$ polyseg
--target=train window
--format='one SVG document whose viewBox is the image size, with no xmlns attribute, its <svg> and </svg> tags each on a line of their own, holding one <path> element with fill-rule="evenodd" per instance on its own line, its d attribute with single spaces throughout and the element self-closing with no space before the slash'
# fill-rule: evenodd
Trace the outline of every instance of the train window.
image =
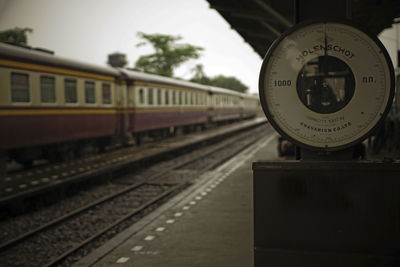
<svg viewBox="0 0 400 267">
<path fill-rule="evenodd" d="M 153 88 L 149 88 L 148 91 L 148 103 L 149 105 L 153 105 Z"/>
<path fill-rule="evenodd" d="M 169 105 L 169 90 L 165 90 L 165 104 L 168 105 Z"/>
<path fill-rule="evenodd" d="M 102 98 L 103 104 L 110 104 L 112 103 L 111 88 L 110 84 L 107 83 L 103 83 L 102 86 Z"/>
<path fill-rule="evenodd" d="M 175 105 L 176 103 L 176 92 L 174 89 L 172 92 L 172 104 Z"/>
<path fill-rule="evenodd" d="M 179 91 L 179 105 L 182 105 L 183 102 L 182 99 L 183 101 L 182 97 L 182 93 L 183 92 Z"/>
<path fill-rule="evenodd" d="M 93 104 L 91 103 L 96 103 L 95 92 L 95 83 L 93 82 L 85 81 L 85 102 L 88 103 Z"/>
<path fill-rule="evenodd" d="M 157 92 L 157 104 L 160 105 L 162 104 L 162 94 L 161 89 L 158 89 Z"/>
<path fill-rule="evenodd" d="M 140 104 L 144 104 L 144 90 L 145 89 L 141 88 L 139 90 L 139 100 Z"/>
<path fill-rule="evenodd" d="M 65 102 L 68 103 L 77 103 L 77 83 L 75 79 L 66 79 L 64 80 L 64 84 Z"/>
<path fill-rule="evenodd" d="M 198 105 L 199 103 L 199 96 L 197 92 L 195 95 L 195 104 Z"/>
<path fill-rule="evenodd" d="M 188 103 L 188 92 L 185 92 L 185 103 L 183 104 L 187 105 Z"/>
<path fill-rule="evenodd" d="M 16 73 L 11 73 L 11 96 L 12 102 L 28 102 L 30 101 L 29 82 L 29 76 L 28 74 Z"/>
<path fill-rule="evenodd" d="M 56 102 L 55 89 L 55 81 L 54 77 L 46 76 L 41 76 L 40 79 L 41 88 L 40 86 L 41 98 L 41 102 L 44 103 L 54 103 Z"/>
<path fill-rule="evenodd" d="M 193 105 L 194 103 L 194 93 L 189 93 L 190 95 L 190 104 Z"/>
</svg>

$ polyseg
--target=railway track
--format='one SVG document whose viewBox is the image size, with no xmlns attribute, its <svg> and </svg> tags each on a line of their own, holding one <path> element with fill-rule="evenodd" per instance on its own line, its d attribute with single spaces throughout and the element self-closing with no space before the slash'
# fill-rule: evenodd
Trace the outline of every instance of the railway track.
<svg viewBox="0 0 400 267">
<path fill-rule="evenodd" d="M 230 126 L 226 127 L 233 130 L 224 130 L 224 127 L 213 129 L 204 133 L 195 133 L 191 135 L 184 136 L 180 136 L 159 142 L 149 143 L 139 147 L 132 147 L 118 150 L 107 153 L 87 157 L 82 159 L 39 167 L 34 169 L 15 173 L 9 175 L 0 180 L 0 208 L 8 205 L 21 202 L 33 197 L 42 195 L 78 183 L 89 181 L 94 178 L 101 180 L 100 176 L 107 180 L 111 176 L 117 176 L 124 172 L 129 172 L 143 166 L 162 160 L 166 157 L 178 154 L 185 150 L 192 149 L 204 142 L 214 142 L 219 139 L 233 134 L 238 131 L 249 129 L 257 124 L 246 122 L 248 126 L 241 128 L 240 124 Z"/>
<path fill-rule="evenodd" d="M 98 197 L 92 198 L 83 205 L 73 204 L 76 206 L 61 216 L 50 217 L 49 213 L 41 213 L 40 217 L 48 217 L 48 221 L 34 226 L 30 225 L 32 229 L 21 233 L 2 237 L 5 242 L 0 243 L 0 261 L 11 266 L 23 265 L 28 266 L 46 266 L 67 265 L 86 253 L 94 247 L 98 247 L 102 239 L 107 240 L 124 228 L 123 224 L 130 225 L 158 206 L 170 196 L 191 185 L 200 174 L 217 166 L 258 140 L 266 130 L 264 125 L 250 132 L 245 132 L 212 146 L 200 149 L 189 154 L 160 164 L 134 175 L 128 175 L 117 180 L 111 185 L 111 190 L 106 186 L 101 194 L 95 193 Z M 3 222 L 1 226 L 7 231 L 11 232 L 12 227 Z M 20 221 L 35 221 L 34 217 L 27 216 Z M 25 251 L 22 258 L 21 251 Z M 26 261 L 29 257 L 30 261 Z"/>
</svg>

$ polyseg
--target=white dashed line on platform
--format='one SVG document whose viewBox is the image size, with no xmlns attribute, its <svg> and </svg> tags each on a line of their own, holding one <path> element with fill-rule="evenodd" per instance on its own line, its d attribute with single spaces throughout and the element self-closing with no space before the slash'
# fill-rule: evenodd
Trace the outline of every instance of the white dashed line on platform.
<svg viewBox="0 0 400 267">
<path fill-rule="evenodd" d="M 182 207 L 183 210 L 187 210 L 191 207 L 187 206 Z"/>
<path fill-rule="evenodd" d="M 154 236 L 148 235 L 150 236 L 147 236 L 143 239 L 146 241 L 150 241 L 154 240 L 155 236 Z"/>
<path fill-rule="evenodd" d="M 155 230 L 158 232 L 161 232 L 165 230 L 167 228 L 163 227 L 159 227 Z"/>
<path fill-rule="evenodd" d="M 168 224 L 172 224 L 176 221 L 174 219 L 170 219 L 165 222 Z"/>
<path fill-rule="evenodd" d="M 131 258 L 127 257 L 123 257 L 119 258 L 116 262 L 117 263 L 125 263 Z"/>
<path fill-rule="evenodd" d="M 134 246 L 131 250 L 132 251 L 137 252 L 142 250 L 143 248 L 143 246 L 137 245 L 138 246 Z"/>
<path fill-rule="evenodd" d="M 179 217 L 182 216 L 182 213 L 180 212 L 174 214 L 175 217 Z"/>
</svg>

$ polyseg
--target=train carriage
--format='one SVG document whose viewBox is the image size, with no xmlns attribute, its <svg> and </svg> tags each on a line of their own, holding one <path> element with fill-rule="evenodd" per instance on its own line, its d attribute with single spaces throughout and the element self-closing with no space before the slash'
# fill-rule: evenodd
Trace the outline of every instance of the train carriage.
<svg viewBox="0 0 400 267">
<path fill-rule="evenodd" d="M 5 44 L 0 44 L 0 165 L 4 166 L 4 158 L 29 165 L 33 160 L 43 158 L 51 160 L 71 159 L 77 155 L 88 153 L 110 146 L 127 144 L 131 136 L 135 137 L 138 144 L 143 135 L 154 137 L 169 135 L 181 129 L 189 130 L 210 125 L 254 116 L 258 105 L 256 98 L 230 90 L 203 85 L 181 80 L 129 70 L 98 66 L 67 59 L 50 54 Z"/>
<path fill-rule="evenodd" d="M 259 98 L 258 96 L 254 96 L 245 94 L 242 94 L 243 107 L 241 115 L 241 118 L 245 119 L 252 118 L 258 115 L 258 113 L 262 114 Z"/>
<path fill-rule="evenodd" d="M 29 163 L 33 159 L 44 156 L 54 156 L 55 151 L 75 151 L 71 148 L 82 148 L 82 140 L 90 140 L 105 141 L 104 138 L 118 134 L 118 126 L 121 122 L 117 109 L 117 79 L 120 73 L 115 69 L 82 63 L 58 57 L 45 53 L 3 44 L 0 44 L 0 123 L 1 127 L 0 136 L 0 150 L 7 150 L 18 162 Z"/>
<path fill-rule="evenodd" d="M 210 115 L 210 121 L 215 122 L 213 123 L 232 121 L 236 120 L 243 119 L 251 118 L 256 116 L 260 106 L 258 96 L 252 96 L 247 94 L 241 93 L 235 91 L 222 88 L 214 87 L 210 87 L 211 92 Z"/>
<path fill-rule="evenodd" d="M 242 94 L 238 92 L 226 89 L 215 87 L 210 87 L 210 90 L 212 98 L 210 106 L 211 112 L 210 110 L 211 122 L 217 123 L 223 121 L 228 121 L 237 120 L 241 118 L 242 108 L 243 110 L 242 103 Z"/>
<path fill-rule="evenodd" d="M 208 113 L 209 91 L 208 87 L 190 82 L 149 74 L 134 71 L 124 70 L 120 70 L 125 74 L 127 78 L 129 126 L 128 131 L 137 136 L 144 133 L 162 134 L 166 132 L 174 132 L 178 127 L 204 125 L 208 122 Z"/>
</svg>

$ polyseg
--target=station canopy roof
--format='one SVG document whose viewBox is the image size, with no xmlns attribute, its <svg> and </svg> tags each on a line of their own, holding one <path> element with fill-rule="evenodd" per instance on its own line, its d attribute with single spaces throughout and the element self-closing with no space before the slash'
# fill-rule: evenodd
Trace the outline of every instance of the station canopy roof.
<svg viewBox="0 0 400 267">
<path fill-rule="evenodd" d="M 266 54 L 267 50 L 274 40 L 294 24 L 295 10 L 295 4 L 297 0 L 207 0 L 212 8 L 218 11 L 226 21 L 230 24 L 233 29 L 237 31 L 252 48 L 262 57 Z M 386 28 L 390 28 L 396 18 L 400 18 L 400 0 L 352 0 L 350 12 L 353 20 L 357 23 L 364 26 L 372 33 L 377 35 Z"/>
</svg>

